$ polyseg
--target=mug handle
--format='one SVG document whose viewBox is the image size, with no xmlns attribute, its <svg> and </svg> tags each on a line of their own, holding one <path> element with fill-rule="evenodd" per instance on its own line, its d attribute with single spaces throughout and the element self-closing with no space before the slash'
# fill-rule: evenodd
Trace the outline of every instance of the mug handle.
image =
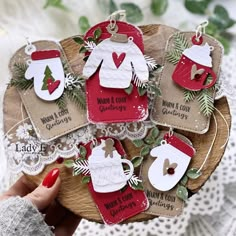
<svg viewBox="0 0 236 236">
<path fill-rule="evenodd" d="M 134 168 L 132 162 L 126 159 L 121 159 L 121 162 L 126 164 L 129 165 L 130 171 L 129 169 L 129 173 L 130 174 L 126 175 L 127 179 L 127 181 L 131 178 L 134 172 Z"/>
<path fill-rule="evenodd" d="M 207 84 L 208 85 L 203 85 L 202 89 L 206 89 L 211 87 L 216 83 L 217 77 L 213 70 L 211 70 L 210 68 L 206 71 L 211 74 L 212 78 L 212 79 L 211 83 Z"/>
</svg>

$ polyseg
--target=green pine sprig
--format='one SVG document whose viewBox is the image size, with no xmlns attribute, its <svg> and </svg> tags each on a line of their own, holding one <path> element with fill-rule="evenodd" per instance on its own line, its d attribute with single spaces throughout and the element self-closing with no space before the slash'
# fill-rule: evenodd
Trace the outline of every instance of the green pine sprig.
<svg viewBox="0 0 236 236">
<path fill-rule="evenodd" d="M 201 113 L 205 116 L 210 117 L 214 110 L 214 100 L 212 96 L 212 90 L 214 90 L 217 85 L 215 85 L 215 86 L 209 89 L 205 89 L 198 91 L 192 91 L 185 89 L 184 92 L 184 101 L 187 102 L 193 101 L 195 98 L 199 102 L 200 110 Z"/>
<path fill-rule="evenodd" d="M 66 97 L 72 102 L 79 106 L 81 109 L 85 110 L 86 108 L 86 103 L 85 94 L 82 90 L 82 89 L 75 87 L 73 89 L 69 90 L 65 90 Z"/>
<path fill-rule="evenodd" d="M 65 88 L 63 95 L 58 99 L 56 100 L 57 106 L 58 104 L 59 109 L 65 109 L 68 103 L 67 100 L 68 99 L 73 103 L 74 103 L 82 109 L 85 110 L 86 108 L 86 102 L 84 88 L 85 83 L 84 79 L 78 76 L 79 75 L 75 75 L 72 73 L 70 73 L 69 66 L 66 62 L 65 60 L 63 63 L 63 68 L 65 72 L 72 76 L 72 84 L 67 85 Z"/>
<path fill-rule="evenodd" d="M 178 31 L 175 35 L 174 33 L 174 37 L 173 35 L 174 39 L 175 49 L 179 51 L 182 54 L 185 49 L 189 48 L 189 44 L 185 36 L 183 36 L 185 35 L 179 32 Z"/>
<path fill-rule="evenodd" d="M 24 78 L 20 78 L 16 79 L 15 78 L 11 79 L 11 80 L 9 84 L 10 87 L 14 87 L 18 89 L 19 90 L 25 90 L 33 88 L 34 84 L 33 86 L 33 81 L 31 80 L 27 80 Z"/>
<path fill-rule="evenodd" d="M 214 110 L 214 98 L 212 97 L 212 93 L 218 89 L 219 89 L 219 85 L 217 82 L 215 85 L 208 89 L 203 89 L 199 91 L 192 91 L 185 89 L 184 92 L 184 101 L 187 102 L 193 101 L 195 98 L 199 102 L 200 110 L 203 115 L 209 117 L 211 116 Z M 206 84 L 209 84 L 212 80 L 212 78 L 210 74 L 207 79 Z"/>
<path fill-rule="evenodd" d="M 166 57 L 167 61 L 175 65 L 178 63 L 184 50 L 188 48 L 189 48 L 189 44 L 187 40 L 183 34 L 179 32 L 175 34 L 174 33 L 173 39 L 174 37 L 174 49 L 171 49 L 173 50 L 167 52 Z"/>
<path fill-rule="evenodd" d="M 192 91 L 185 89 L 184 90 L 184 101 L 187 102 L 193 101 L 196 97 L 197 96 L 199 95 L 199 91 Z"/>
<path fill-rule="evenodd" d="M 65 109 L 66 105 L 67 107 L 67 101 L 66 96 L 63 92 L 63 95 L 59 98 L 55 100 L 56 105 L 57 103 L 58 108 L 62 110 Z"/>
<path fill-rule="evenodd" d="M 31 89 L 33 86 L 33 80 L 29 80 L 25 79 L 25 73 L 27 69 L 27 65 L 22 63 L 15 63 L 13 66 L 13 77 L 10 82 L 9 85 L 10 87 L 14 87 L 18 89 L 19 90 L 24 90 Z"/>
<path fill-rule="evenodd" d="M 176 65 L 178 63 L 180 59 L 182 54 L 177 50 L 173 49 L 173 50 L 166 53 L 166 60 L 170 63 L 174 65 Z"/>
<path fill-rule="evenodd" d="M 27 69 L 27 65 L 22 63 L 15 63 L 13 66 L 13 77 L 16 78 L 25 78 L 25 73 Z"/>
<path fill-rule="evenodd" d="M 199 95 L 197 99 L 199 103 L 200 107 L 200 110 L 204 116 L 210 117 L 214 110 L 214 100 L 211 93 L 208 89 L 203 89 Z"/>
</svg>

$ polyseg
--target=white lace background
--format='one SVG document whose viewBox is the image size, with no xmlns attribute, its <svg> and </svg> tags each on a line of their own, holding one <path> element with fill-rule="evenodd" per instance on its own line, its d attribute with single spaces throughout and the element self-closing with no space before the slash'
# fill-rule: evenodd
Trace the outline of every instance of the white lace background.
<svg viewBox="0 0 236 236">
<path fill-rule="evenodd" d="M 231 135 L 225 155 L 220 164 L 210 179 L 200 191 L 189 200 L 185 208 L 182 216 L 172 219 L 161 218 L 141 223 L 135 223 L 110 227 L 93 223 L 83 220 L 75 234 L 79 236 L 104 236 L 113 235 L 118 236 L 122 235 L 133 236 L 170 236 L 174 235 L 199 236 L 219 236 L 223 235 L 228 236 L 236 236 L 236 144 L 236 95 L 236 61 L 235 57 L 236 53 L 236 26 L 230 30 L 235 35 L 234 40 L 230 54 L 224 57 L 223 65 L 222 69 L 223 73 L 223 84 L 224 92 L 228 97 L 230 104 L 233 121 Z M 52 9 L 42 10 L 44 1 L 24 0 L 18 1 L 0 0 L 0 55 L 1 59 L 0 68 L 0 87 L 1 111 L 2 109 L 2 102 L 6 85 L 10 77 L 8 69 L 8 63 L 10 58 L 17 49 L 26 43 L 25 38 L 29 36 L 32 40 L 47 39 L 62 39 L 79 33 L 77 22 L 78 17 L 83 14 L 90 16 L 94 16 L 90 20 L 91 26 L 107 17 L 103 12 L 97 9 L 97 1 L 93 0 L 88 1 L 68 0 L 66 1 L 73 10 L 70 12 L 62 12 L 56 9 Z M 150 23 L 162 23 L 185 30 L 193 28 L 205 19 L 203 17 L 195 16 L 189 13 L 185 10 L 181 1 L 171 1 L 167 14 L 159 19 L 152 16 L 148 7 L 150 4 L 150 0 L 144 1 L 139 0 L 134 2 L 140 5 L 144 12 L 145 18 L 141 24 Z M 2 111 L 1 114 L 1 130 L 0 137 L 1 141 L 0 150 L 0 193 L 7 189 L 9 185 L 11 176 L 8 170 L 3 148 Z M 236 9 L 235 0 L 228 0 L 223 3 L 219 0 L 218 2 L 225 5 L 229 10 L 232 17 Z"/>
</svg>

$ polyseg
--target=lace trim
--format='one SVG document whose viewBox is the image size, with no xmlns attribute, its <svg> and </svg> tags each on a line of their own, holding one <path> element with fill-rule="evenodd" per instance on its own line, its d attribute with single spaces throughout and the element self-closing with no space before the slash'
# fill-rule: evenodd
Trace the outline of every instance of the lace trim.
<svg viewBox="0 0 236 236">
<path fill-rule="evenodd" d="M 95 134 L 97 132 L 99 136 L 109 136 L 117 138 L 121 140 L 127 138 L 132 140 L 144 138 L 147 134 L 149 128 L 153 127 L 153 124 L 149 121 L 134 123 L 123 123 L 112 125 L 91 125 L 84 127 L 76 131 L 61 137 L 54 141 L 43 143 L 38 139 L 30 121 L 25 122 L 21 122 L 9 133 L 5 135 L 4 142 L 5 152 L 8 159 L 9 169 L 14 173 L 19 173 L 22 171 L 27 174 L 32 175 L 37 175 L 43 170 L 45 166 L 54 162 L 59 158 L 57 157 L 70 158 L 79 154 L 79 150 L 77 147 L 80 142 L 87 143 Z"/>
<path fill-rule="evenodd" d="M 32 175 L 37 175 L 43 170 L 45 166 L 54 162 L 59 158 L 57 157 L 69 158 L 78 155 L 79 151 L 77 147 L 80 142 L 86 143 L 90 140 L 91 132 L 95 134 L 95 127 L 91 125 L 80 129 L 74 132 L 67 135 L 63 136 L 55 141 L 50 142 L 46 143 L 41 143 L 38 139 L 30 123 L 24 123 L 18 125 L 12 133 L 5 135 L 4 142 L 5 151 L 8 158 L 9 169 L 14 173 L 19 173 L 22 171 L 27 174 Z"/>
<path fill-rule="evenodd" d="M 153 127 L 154 127 L 154 124 L 150 121 L 145 121 L 143 122 L 123 123 L 118 123 L 114 125 L 108 125 L 100 124 L 102 125 L 97 125 L 97 129 L 100 131 L 100 135 L 98 136 L 110 136 L 116 138 L 120 140 L 127 138 L 131 140 L 139 139 L 143 139 L 147 134 L 148 130 Z"/>
</svg>

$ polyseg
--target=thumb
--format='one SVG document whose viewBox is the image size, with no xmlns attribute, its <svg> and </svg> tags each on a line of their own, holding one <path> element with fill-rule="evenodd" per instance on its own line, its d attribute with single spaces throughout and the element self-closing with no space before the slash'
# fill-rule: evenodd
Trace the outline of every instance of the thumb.
<svg viewBox="0 0 236 236">
<path fill-rule="evenodd" d="M 56 197 L 59 191 L 61 181 L 60 180 L 59 176 L 60 170 L 57 168 L 55 168 L 50 171 L 44 179 L 42 183 L 32 192 L 25 196 L 25 198 L 32 202 L 39 210 L 42 210 L 50 205 L 51 203 Z"/>
</svg>

